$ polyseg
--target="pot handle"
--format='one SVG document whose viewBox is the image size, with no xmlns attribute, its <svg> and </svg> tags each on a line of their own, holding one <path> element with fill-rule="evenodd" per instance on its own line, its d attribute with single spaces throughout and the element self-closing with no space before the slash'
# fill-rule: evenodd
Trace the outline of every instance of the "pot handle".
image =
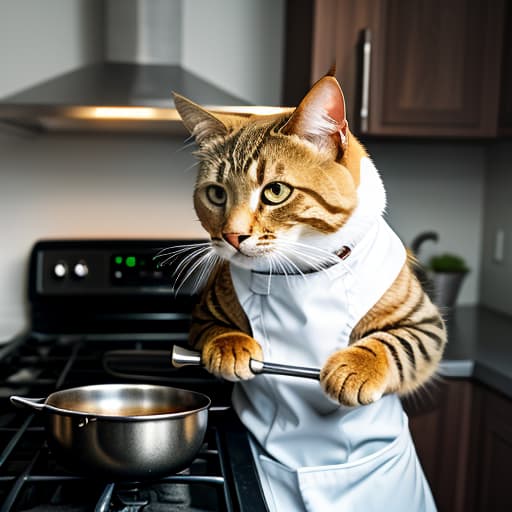
<svg viewBox="0 0 512 512">
<path fill-rule="evenodd" d="M 266 362 L 250 359 L 250 365 L 251 371 L 256 374 L 272 374 L 308 378 L 316 380 L 320 380 L 320 369 L 316 368 L 302 367 Z M 172 363 L 174 367 L 179 368 L 191 365 L 201 365 L 201 356 L 199 352 L 191 350 L 175 345 L 172 351 Z"/>
<path fill-rule="evenodd" d="M 176 368 L 181 368 L 187 366 L 201 366 L 201 353 L 196 351 L 187 349 L 178 345 L 174 345 L 172 351 L 171 359 L 172 365 Z"/>
<path fill-rule="evenodd" d="M 28 398 L 17 396 L 11 396 L 10 399 L 11 403 L 17 407 L 26 407 L 31 408 L 37 411 L 41 411 L 45 406 L 45 398 Z"/>
</svg>

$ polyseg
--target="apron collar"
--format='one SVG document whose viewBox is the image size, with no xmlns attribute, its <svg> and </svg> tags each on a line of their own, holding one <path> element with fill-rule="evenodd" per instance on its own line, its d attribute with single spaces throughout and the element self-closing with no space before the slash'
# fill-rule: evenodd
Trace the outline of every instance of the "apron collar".
<svg viewBox="0 0 512 512">
<path fill-rule="evenodd" d="M 300 290 L 307 290 L 310 286 L 314 286 L 313 282 L 320 283 L 319 286 L 328 286 L 328 283 L 343 275 L 351 272 L 348 265 L 340 260 L 340 261 L 322 270 L 318 270 L 307 273 L 283 274 L 263 273 L 255 271 L 250 271 L 250 278 L 249 287 L 252 292 L 258 295 L 272 295 L 276 290 L 295 289 L 299 294 L 304 292 Z"/>
</svg>

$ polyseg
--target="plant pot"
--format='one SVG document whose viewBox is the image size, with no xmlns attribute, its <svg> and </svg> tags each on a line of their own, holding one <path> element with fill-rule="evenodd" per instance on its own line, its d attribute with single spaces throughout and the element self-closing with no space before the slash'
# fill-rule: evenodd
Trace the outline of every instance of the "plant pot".
<svg viewBox="0 0 512 512">
<path fill-rule="evenodd" d="M 433 301 L 439 308 L 448 310 L 454 307 L 462 284 L 467 272 L 433 272 L 431 275 L 433 286 Z"/>
</svg>

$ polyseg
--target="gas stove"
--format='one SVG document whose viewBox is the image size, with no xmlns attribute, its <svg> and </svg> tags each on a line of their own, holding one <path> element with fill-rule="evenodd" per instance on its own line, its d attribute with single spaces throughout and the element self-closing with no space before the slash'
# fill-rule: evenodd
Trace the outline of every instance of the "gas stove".
<svg viewBox="0 0 512 512">
<path fill-rule="evenodd" d="M 0 511 L 126 511 L 231 511 L 258 512 L 267 510 L 257 477 L 246 432 L 230 408 L 231 385 L 215 378 L 200 369 L 172 369 L 169 354 L 174 344 L 186 346 L 191 309 L 197 298 L 186 282 L 177 290 L 171 286 L 173 273 L 180 264 L 180 258 L 174 259 L 171 265 L 159 267 L 154 257 L 161 248 L 186 244 L 191 241 L 169 240 L 59 240 L 38 242 L 32 250 L 28 282 L 31 311 L 31 326 L 28 332 L 17 337 L 0 349 Z M 48 447 L 41 415 L 14 407 L 9 401 L 11 394 L 42 399 L 57 390 L 93 384 L 133 382 L 159 384 L 204 392 L 212 401 L 204 444 L 190 467 L 179 473 L 167 475 L 155 481 L 107 481 L 75 474 L 59 464 Z"/>
</svg>

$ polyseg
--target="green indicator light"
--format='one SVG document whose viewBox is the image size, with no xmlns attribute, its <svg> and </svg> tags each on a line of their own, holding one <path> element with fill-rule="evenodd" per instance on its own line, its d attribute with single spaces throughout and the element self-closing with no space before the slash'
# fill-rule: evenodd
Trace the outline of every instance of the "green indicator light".
<svg viewBox="0 0 512 512">
<path fill-rule="evenodd" d="M 136 263 L 136 258 L 133 256 L 127 256 L 125 262 L 127 267 L 135 267 Z"/>
<path fill-rule="evenodd" d="M 118 265 L 123 263 L 123 257 L 121 256 L 116 256 L 115 259 L 115 263 L 118 264 Z"/>
</svg>

